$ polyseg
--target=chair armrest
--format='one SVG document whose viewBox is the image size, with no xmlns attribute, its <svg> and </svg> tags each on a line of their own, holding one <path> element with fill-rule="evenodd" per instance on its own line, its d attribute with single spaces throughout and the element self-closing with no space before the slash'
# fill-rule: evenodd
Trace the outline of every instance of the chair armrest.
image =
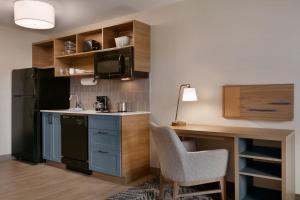
<svg viewBox="0 0 300 200">
<path fill-rule="evenodd" d="M 204 180 L 224 177 L 226 173 L 228 161 L 228 150 L 224 149 L 220 149 L 216 150 L 203 151 L 193 152 L 188 152 L 184 157 L 184 165 L 185 177 L 186 181 Z"/>
</svg>

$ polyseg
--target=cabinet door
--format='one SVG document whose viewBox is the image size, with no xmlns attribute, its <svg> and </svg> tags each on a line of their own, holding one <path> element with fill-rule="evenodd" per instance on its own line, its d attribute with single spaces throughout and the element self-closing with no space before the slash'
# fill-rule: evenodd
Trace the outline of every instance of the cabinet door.
<svg viewBox="0 0 300 200">
<path fill-rule="evenodd" d="M 121 145 L 121 118 L 118 116 L 90 116 L 89 119 L 89 164 L 90 170 L 112 175 L 117 176 L 121 176 L 121 151 L 120 153 Z"/>
<path fill-rule="evenodd" d="M 61 132 L 60 115 L 58 114 L 53 114 L 52 127 L 52 139 L 51 150 L 52 148 L 51 155 L 52 153 L 51 157 L 53 161 L 61 162 Z"/>
<path fill-rule="evenodd" d="M 48 113 L 43 113 L 42 116 L 42 125 L 43 143 L 43 159 L 50 160 L 51 158 L 51 144 L 52 126 L 52 114 Z"/>
</svg>

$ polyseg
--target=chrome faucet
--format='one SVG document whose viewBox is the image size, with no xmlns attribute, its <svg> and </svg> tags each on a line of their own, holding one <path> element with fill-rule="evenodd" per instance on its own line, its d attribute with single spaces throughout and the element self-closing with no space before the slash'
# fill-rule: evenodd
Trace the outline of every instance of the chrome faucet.
<svg viewBox="0 0 300 200">
<path fill-rule="evenodd" d="M 70 101 L 72 100 L 74 96 L 76 96 L 75 107 L 75 109 L 82 109 L 81 105 L 79 101 L 79 98 L 77 94 L 71 94 L 69 98 L 69 102 Z M 70 103 L 71 105 L 71 102 Z"/>
</svg>

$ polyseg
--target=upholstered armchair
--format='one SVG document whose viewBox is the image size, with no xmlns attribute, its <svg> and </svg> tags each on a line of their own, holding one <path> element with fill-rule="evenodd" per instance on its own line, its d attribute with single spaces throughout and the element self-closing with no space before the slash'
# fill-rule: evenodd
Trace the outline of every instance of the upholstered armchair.
<svg viewBox="0 0 300 200">
<path fill-rule="evenodd" d="M 160 153 L 158 154 L 161 170 L 160 199 L 162 198 L 164 190 L 164 185 L 168 182 L 173 184 L 173 200 L 186 196 L 195 196 L 207 194 L 221 193 L 222 200 L 225 200 L 225 181 L 224 179 L 226 172 L 228 160 L 228 151 L 224 149 L 193 152 L 188 152 L 185 148 L 174 130 L 169 127 L 161 127 L 151 123 L 152 134 L 156 149 Z M 197 192 L 186 194 L 179 194 L 179 186 L 191 186 L 205 184 L 214 182 L 219 182 L 221 188 L 212 190 Z"/>
</svg>

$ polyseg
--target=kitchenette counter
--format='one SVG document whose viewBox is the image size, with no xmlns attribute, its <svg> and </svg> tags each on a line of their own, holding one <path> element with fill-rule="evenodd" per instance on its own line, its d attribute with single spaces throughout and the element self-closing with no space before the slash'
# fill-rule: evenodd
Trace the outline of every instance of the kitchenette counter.
<svg viewBox="0 0 300 200">
<path fill-rule="evenodd" d="M 151 113 L 147 111 L 143 111 L 127 112 L 107 112 L 109 113 L 101 112 L 97 112 L 94 110 L 88 110 L 78 111 L 74 111 L 67 109 L 63 110 L 41 110 L 40 112 L 54 113 L 69 114 L 87 115 L 101 115 L 118 116 L 123 116 L 138 115 L 149 114 Z"/>
<path fill-rule="evenodd" d="M 82 172 L 98 177 L 105 177 L 112 178 L 121 183 L 127 183 L 140 177 L 149 174 L 150 159 L 149 124 L 150 112 L 142 111 L 132 112 L 98 113 L 94 110 L 72 111 L 74 110 L 41 110 L 42 119 L 43 147 L 43 158 L 48 162 Z"/>
</svg>

